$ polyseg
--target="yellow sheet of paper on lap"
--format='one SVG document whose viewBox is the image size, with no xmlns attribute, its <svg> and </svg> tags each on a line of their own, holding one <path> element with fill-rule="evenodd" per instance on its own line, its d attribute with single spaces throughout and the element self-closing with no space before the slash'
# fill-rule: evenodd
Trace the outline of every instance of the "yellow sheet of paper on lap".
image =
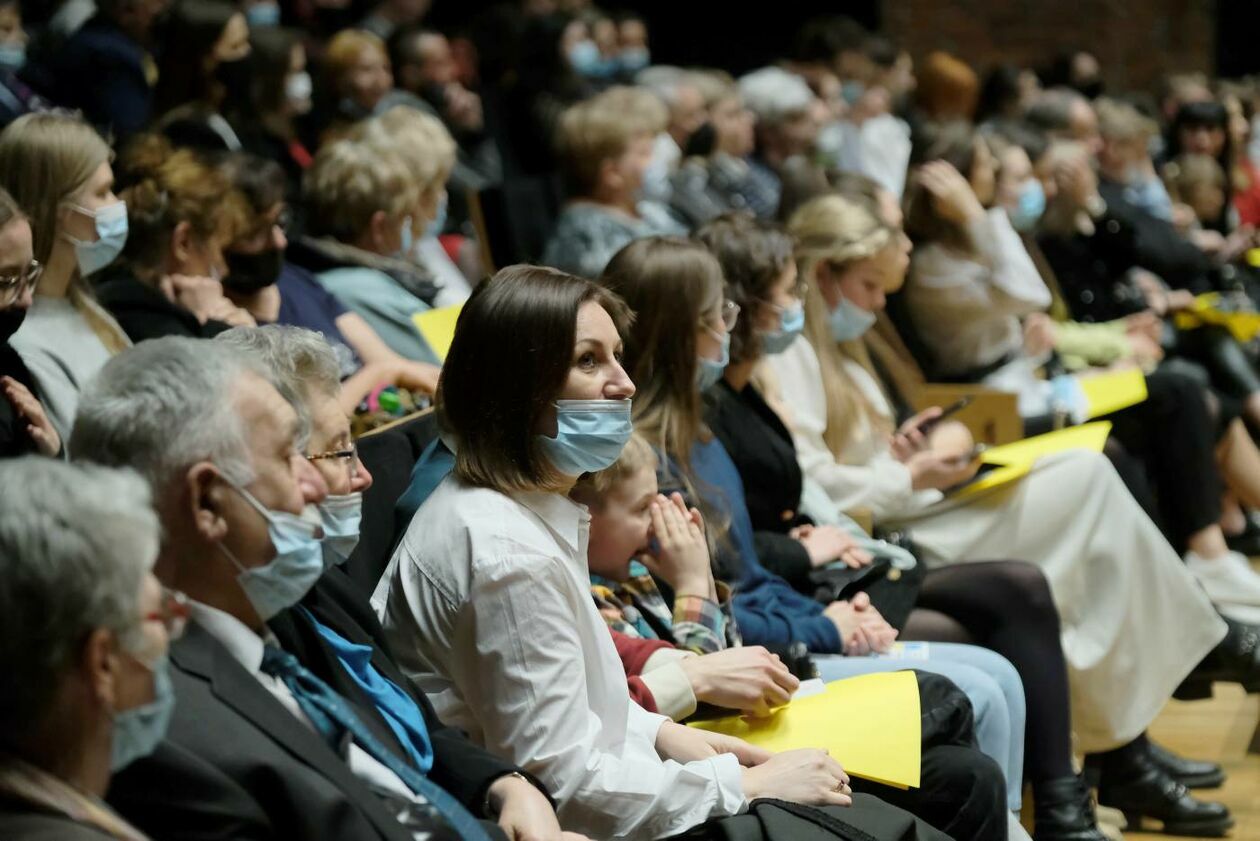
<svg viewBox="0 0 1260 841">
<path fill-rule="evenodd" d="M 413 323 L 440 361 L 444 361 L 453 340 L 456 324 L 463 304 L 417 313 L 412 316 Z"/>
<path fill-rule="evenodd" d="M 1117 371 L 1078 377 L 1078 382 L 1088 402 L 1089 418 L 1097 418 L 1143 402 L 1147 399 L 1148 394 L 1145 376 L 1139 368 L 1133 367 Z"/>
<path fill-rule="evenodd" d="M 832 682 L 821 693 L 794 701 L 762 719 L 747 719 L 737 716 L 691 723 L 693 727 L 737 737 L 774 752 L 805 748 L 824 748 L 850 775 L 904 789 L 920 786 L 921 742 L 921 722 L 918 684 L 912 671 L 866 675 Z"/>
<path fill-rule="evenodd" d="M 1074 449 L 1086 449 L 1098 452 L 1102 451 L 1112 426 L 1110 422 L 1100 421 L 1062 429 L 988 449 L 981 456 L 982 462 L 1000 465 L 1026 465 L 1030 467 L 1043 457 Z"/>
<path fill-rule="evenodd" d="M 1101 453 L 1111 429 L 1111 422 L 1101 421 L 1063 429 L 988 449 L 980 457 L 983 463 L 998 466 L 949 494 L 949 498 L 954 499 L 973 495 L 1011 483 L 1028 474 L 1040 458 L 1071 449 L 1087 449 Z"/>
</svg>

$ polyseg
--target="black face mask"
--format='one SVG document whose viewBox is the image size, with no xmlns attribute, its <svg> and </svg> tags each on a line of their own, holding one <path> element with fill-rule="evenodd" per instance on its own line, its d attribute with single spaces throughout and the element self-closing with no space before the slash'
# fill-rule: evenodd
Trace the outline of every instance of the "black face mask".
<svg viewBox="0 0 1260 841">
<path fill-rule="evenodd" d="M 220 61 L 213 71 L 214 79 L 225 87 L 226 99 L 244 106 L 248 101 L 252 72 L 248 56 L 230 61 Z"/>
<path fill-rule="evenodd" d="M 28 310 L 24 307 L 11 306 L 7 309 L 0 310 L 0 343 L 6 343 L 21 326 L 26 316 Z"/>
<path fill-rule="evenodd" d="M 276 283 L 283 265 L 284 250 L 273 248 L 254 254 L 226 252 L 225 257 L 229 273 L 221 281 L 227 289 L 244 294 L 252 294 Z"/>
</svg>

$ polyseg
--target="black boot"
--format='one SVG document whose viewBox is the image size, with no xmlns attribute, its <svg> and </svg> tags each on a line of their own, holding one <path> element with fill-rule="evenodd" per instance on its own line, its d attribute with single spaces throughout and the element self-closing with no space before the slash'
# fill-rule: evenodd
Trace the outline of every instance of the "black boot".
<svg viewBox="0 0 1260 841">
<path fill-rule="evenodd" d="M 1195 700 L 1211 697 L 1212 691 L 1211 687 L 1214 682 L 1240 683 L 1248 693 L 1260 692 L 1260 628 L 1222 617 L 1228 627 L 1227 635 L 1190 674 L 1174 693 L 1174 697 L 1183 700 Z"/>
<path fill-rule="evenodd" d="M 1215 763 L 1184 758 L 1151 741 L 1149 748 L 1151 759 L 1173 779 L 1190 789 L 1201 789 L 1218 788 L 1225 783 L 1225 774 L 1222 767 Z"/>
<path fill-rule="evenodd" d="M 1144 740 L 1102 756 L 1090 757 L 1090 761 L 1100 763 L 1098 798 L 1101 804 L 1124 812 L 1130 831 L 1142 831 L 1144 818 L 1162 821 L 1164 834 L 1204 837 L 1221 837 L 1235 823 L 1224 804 L 1196 800 L 1183 785 L 1172 778 L 1154 761 Z"/>
<path fill-rule="evenodd" d="M 1089 791 L 1078 777 L 1071 776 L 1033 784 L 1034 812 L 1034 841 L 1106 841 L 1106 836 L 1097 828 L 1095 812 Z"/>
</svg>

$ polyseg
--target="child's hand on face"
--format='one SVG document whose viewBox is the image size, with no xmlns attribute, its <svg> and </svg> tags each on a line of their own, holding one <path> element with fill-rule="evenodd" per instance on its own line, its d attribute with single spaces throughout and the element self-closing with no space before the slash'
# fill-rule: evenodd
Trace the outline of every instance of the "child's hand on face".
<svg viewBox="0 0 1260 841">
<path fill-rule="evenodd" d="M 659 494 L 650 509 L 651 525 L 649 537 L 654 540 L 656 548 L 641 554 L 639 559 L 649 570 L 669 583 L 677 595 L 698 595 L 714 600 L 716 596 L 702 517 L 696 509 L 688 509 L 680 493 L 675 493 L 669 498 Z"/>
</svg>

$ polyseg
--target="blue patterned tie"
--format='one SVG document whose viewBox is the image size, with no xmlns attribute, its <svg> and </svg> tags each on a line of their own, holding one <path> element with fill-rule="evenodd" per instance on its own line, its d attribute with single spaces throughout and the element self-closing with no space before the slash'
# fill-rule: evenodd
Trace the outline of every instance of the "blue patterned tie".
<svg viewBox="0 0 1260 841">
<path fill-rule="evenodd" d="M 474 817 L 460 803 L 382 744 L 339 694 L 296 660 L 291 654 L 268 644 L 265 648 L 261 668 L 264 673 L 277 677 L 288 687 L 301 708 L 318 732 L 335 751 L 347 732 L 360 747 L 399 777 L 411 791 L 427 800 L 440 817 L 464 839 L 471 841 L 489 841 L 489 837 Z"/>
</svg>

